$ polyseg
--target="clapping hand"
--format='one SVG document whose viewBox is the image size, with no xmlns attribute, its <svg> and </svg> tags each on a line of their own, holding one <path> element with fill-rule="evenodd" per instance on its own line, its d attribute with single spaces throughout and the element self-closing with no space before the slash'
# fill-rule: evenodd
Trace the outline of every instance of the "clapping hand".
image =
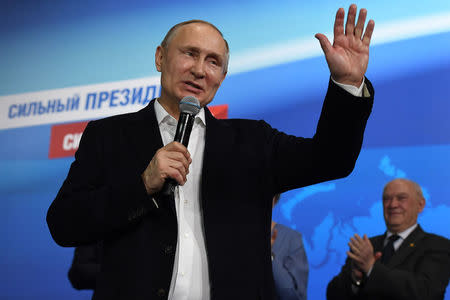
<svg viewBox="0 0 450 300">
<path fill-rule="evenodd" d="M 348 244 L 350 248 L 350 251 L 347 251 L 347 255 L 352 259 L 352 263 L 354 267 L 354 269 L 358 270 L 367 274 L 377 260 L 381 257 L 381 253 L 379 252 L 374 253 L 373 247 L 367 235 L 360 237 L 357 233 L 352 237 L 350 238 L 350 242 Z M 354 275 L 359 274 L 356 272 L 354 272 Z"/>
</svg>

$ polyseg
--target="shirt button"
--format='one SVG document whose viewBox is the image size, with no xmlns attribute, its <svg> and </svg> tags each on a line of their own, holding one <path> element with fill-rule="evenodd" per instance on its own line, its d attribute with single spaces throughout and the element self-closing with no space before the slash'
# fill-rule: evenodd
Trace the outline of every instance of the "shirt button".
<svg viewBox="0 0 450 300">
<path fill-rule="evenodd" d="M 185 238 L 188 238 L 190 236 L 188 235 L 190 234 L 186 233 L 184 234 Z"/>
<path fill-rule="evenodd" d="M 166 291 L 164 289 L 160 288 L 159 290 L 158 288 L 157 295 L 158 297 L 162 298 L 166 295 Z"/>
<path fill-rule="evenodd" d="M 185 274 L 186 273 L 182 272 L 179 274 L 183 277 Z"/>
</svg>

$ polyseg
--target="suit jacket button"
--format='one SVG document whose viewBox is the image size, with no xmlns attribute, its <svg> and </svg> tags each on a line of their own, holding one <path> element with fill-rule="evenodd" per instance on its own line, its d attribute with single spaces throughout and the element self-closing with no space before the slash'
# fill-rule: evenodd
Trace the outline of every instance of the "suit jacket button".
<svg viewBox="0 0 450 300">
<path fill-rule="evenodd" d="M 164 253 L 168 255 L 172 253 L 173 251 L 173 247 L 170 245 L 169 245 L 165 247 L 164 252 Z"/>
<path fill-rule="evenodd" d="M 166 295 L 166 291 L 164 289 L 160 288 L 157 292 L 157 296 L 161 298 L 165 296 Z"/>
</svg>

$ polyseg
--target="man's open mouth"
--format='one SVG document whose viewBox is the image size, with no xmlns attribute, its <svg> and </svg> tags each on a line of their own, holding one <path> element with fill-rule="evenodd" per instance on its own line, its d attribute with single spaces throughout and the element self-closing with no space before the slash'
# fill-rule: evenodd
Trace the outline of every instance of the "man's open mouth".
<svg viewBox="0 0 450 300">
<path fill-rule="evenodd" d="M 185 81 L 184 83 L 197 89 L 202 90 L 204 89 L 199 85 L 193 82 L 189 81 Z"/>
</svg>

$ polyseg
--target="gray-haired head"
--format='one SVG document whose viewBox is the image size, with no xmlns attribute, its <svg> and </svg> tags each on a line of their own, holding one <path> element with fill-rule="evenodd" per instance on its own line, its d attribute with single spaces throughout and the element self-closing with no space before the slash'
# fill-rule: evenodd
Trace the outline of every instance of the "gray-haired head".
<svg viewBox="0 0 450 300">
<path fill-rule="evenodd" d="M 385 193 L 386 189 L 390 183 L 394 182 L 395 181 L 401 181 L 406 183 L 410 185 L 415 193 L 414 194 L 415 198 L 419 201 L 422 199 L 425 199 L 423 194 L 422 189 L 420 185 L 414 181 L 406 178 L 397 178 L 393 180 L 392 180 L 385 185 L 383 189 L 383 196 Z"/>
<path fill-rule="evenodd" d="M 229 57 L 230 56 L 229 51 L 229 47 L 228 43 L 224 37 L 222 33 L 216 26 L 209 22 L 203 20 L 193 19 L 194 20 L 190 20 L 179 23 L 175 25 L 168 31 L 160 45 L 165 50 L 167 50 L 168 46 L 178 30 L 180 28 L 183 26 L 194 23 L 198 23 L 207 25 L 211 27 L 217 31 L 225 42 L 226 50 L 226 55 L 223 69 L 224 67 L 223 73 L 227 73 L 228 69 Z"/>
</svg>

